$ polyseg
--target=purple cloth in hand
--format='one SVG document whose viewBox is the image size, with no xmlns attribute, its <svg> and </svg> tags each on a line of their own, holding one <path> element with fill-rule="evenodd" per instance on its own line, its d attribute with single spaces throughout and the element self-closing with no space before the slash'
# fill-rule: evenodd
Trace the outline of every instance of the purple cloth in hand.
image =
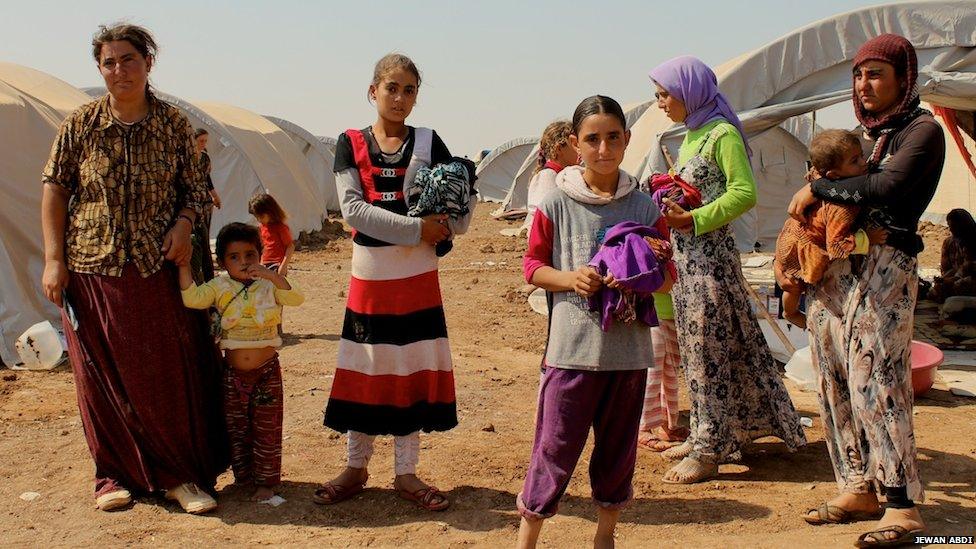
<svg viewBox="0 0 976 549">
<path fill-rule="evenodd" d="M 681 189 L 677 184 L 672 183 L 655 191 L 651 195 L 652 199 L 662 212 L 664 212 L 663 198 L 664 198 L 676 190 L 676 198 L 672 198 L 673 202 L 677 204 L 687 211 L 693 209 Z"/>
<path fill-rule="evenodd" d="M 603 276 L 611 273 L 625 291 L 632 292 L 632 300 L 619 290 L 605 286 L 588 299 L 589 310 L 600 312 L 602 331 L 608 331 L 615 318 L 627 318 L 636 315 L 636 319 L 649 326 L 658 326 L 658 321 L 651 294 L 664 284 L 665 274 L 662 266 L 644 237 L 662 238 L 657 229 L 634 222 L 627 221 L 615 225 L 607 231 L 602 246 L 589 263 Z"/>
</svg>

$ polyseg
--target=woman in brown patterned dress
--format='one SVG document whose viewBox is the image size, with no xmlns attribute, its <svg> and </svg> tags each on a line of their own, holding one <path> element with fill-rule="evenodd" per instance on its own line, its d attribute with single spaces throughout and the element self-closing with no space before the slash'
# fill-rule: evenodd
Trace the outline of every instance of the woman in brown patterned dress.
<svg viewBox="0 0 976 549">
<path fill-rule="evenodd" d="M 872 245 L 866 256 L 832 262 L 820 283 L 813 288 L 807 316 L 813 358 L 820 371 L 820 401 L 826 440 L 840 494 L 803 516 L 811 525 L 881 518 L 876 528 L 857 539 L 858 547 L 910 543 L 924 525 L 915 503 L 924 497 L 918 473 L 913 425 L 910 347 L 918 281 L 916 257 L 923 247 L 916 226 L 936 190 L 944 161 L 945 145 L 942 130 L 930 113 L 920 108 L 916 86 L 917 62 L 914 48 L 905 38 L 887 33 L 864 43 L 853 60 L 853 109 L 869 137 L 875 140 L 867 175 L 831 181 L 820 177 L 796 193 L 790 205 L 790 216 L 803 221 L 806 209 L 817 199 L 861 206 L 869 225 L 888 232 L 886 244 Z M 880 510 L 879 494 L 886 495 L 886 510 Z"/>
<path fill-rule="evenodd" d="M 226 466 L 226 436 L 221 415 L 218 358 L 201 320 L 183 307 L 174 266 L 190 261 L 190 232 L 205 203 L 207 190 L 194 158 L 191 126 L 176 108 L 154 97 L 147 84 L 156 48 L 151 34 L 141 27 L 125 24 L 101 28 L 93 40 L 93 53 L 109 94 L 78 109 L 63 122 L 43 174 L 42 222 L 45 244 L 45 266 L 42 283 L 46 296 L 61 309 L 86 440 L 95 463 L 96 506 L 105 511 L 127 507 L 134 492 L 163 492 L 193 514 L 215 509 L 216 501 L 200 488 L 212 490 L 216 477 Z"/>
</svg>

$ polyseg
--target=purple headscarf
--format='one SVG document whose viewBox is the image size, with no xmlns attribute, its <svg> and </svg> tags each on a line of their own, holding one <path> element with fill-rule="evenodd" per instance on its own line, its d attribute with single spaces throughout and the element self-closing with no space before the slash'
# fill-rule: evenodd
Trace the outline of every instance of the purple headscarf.
<svg viewBox="0 0 976 549">
<path fill-rule="evenodd" d="M 691 130 L 697 129 L 718 118 L 722 118 L 736 127 L 745 144 L 747 152 L 751 157 L 752 152 L 740 120 L 724 96 L 719 90 L 714 72 L 702 61 L 692 56 L 681 56 L 670 60 L 653 69 L 649 75 L 651 80 L 682 102 L 687 110 L 687 116 L 684 123 Z"/>
</svg>

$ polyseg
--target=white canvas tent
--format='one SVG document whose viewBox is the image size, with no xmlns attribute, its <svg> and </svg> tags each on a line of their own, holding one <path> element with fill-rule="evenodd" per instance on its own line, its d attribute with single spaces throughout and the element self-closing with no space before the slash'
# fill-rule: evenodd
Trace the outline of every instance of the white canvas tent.
<svg viewBox="0 0 976 549">
<path fill-rule="evenodd" d="M 976 110 L 976 13 L 972 0 L 910 2 L 872 7 L 846 13 L 805 26 L 763 47 L 729 61 L 716 69 L 721 89 L 740 116 L 746 131 L 752 139 L 753 167 L 759 189 L 759 207 L 735 223 L 737 243 L 741 250 L 750 250 L 757 241 L 763 249 L 770 250 L 784 219 L 789 197 L 802 183 L 806 145 L 780 126 L 791 119 L 851 99 L 851 60 L 862 43 L 884 32 L 906 36 L 917 48 L 920 71 L 918 86 L 924 102 L 970 112 Z M 642 177 L 668 168 L 662 145 L 675 158 L 684 133 L 684 126 L 671 124 L 658 109 L 649 109 L 633 127 L 634 135 L 623 168 Z M 942 181 L 926 217 L 937 220 L 953 207 L 975 208 L 974 179 L 963 164 L 957 148 L 947 137 L 947 159 Z M 973 142 L 967 139 L 967 146 L 973 151 Z"/>
<path fill-rule="evenodd" d="M 499 211 L 506 212 L 525 209 L 527 205 L 528 193 L 528 185 L 535 171 L 536 159 L 539 148 L 537 139 L 535 144 L 509 183 L 509 187 Z M 636 121 L 653 105 L 653 101 L 646 101 L 623 106 L 627 130 L 631 128 Z"/>
<path fill-rule="evenodd" d="M 89 100 L 88 96 L 70 85 L 49 75 L 23 66 L 0 62 L 0 125 L 3 129 L 0 139 L 0 187 L 4 199 L 0 204 L 0 271 L 4 274 L 0 280 L 0 357 L 7 366 L 20 362 L 14 344 L 17 337 L 33 324 L 47 319 L 60 326 L 58 309 L 44 298 L 40 285 L 43 268 L 43 240 L 41 231 L 40 208 L 42 189 L 40 175 L 49 155 L 60 124 L 66 116 Z"/>
<path fill-rule="evenodd" d="M 334 172 L 334 147 L 330 150 L 328 146 L 312 134 L 300 126 L 287 120 L 266 115 L 264 116 L 284 131 L 295 143 L 302 152 L 318 184 L 320 192 L 324 200 L 324 207 L 331 211 L 338 211 L 339 205 Z"/>
<path fill-rule="evenodd" d="M 263 192 L 272 194 L 289 216 L 288 222 L 294 234 L 304 231 L 319 230 L 326 215 L 325 199 L 303 154 L 288 135 L 276 125 L 258 114 L 236 107 L 217 103 L 191 102 L 156 90 L 156 96 L 180 109 L 195 128 L 204 127 L 210 134 L 208 149 L 212 162 L 212 179 L 223 204 L 221 209 L 214 210 L 211 226 L 211 238 L 215 237 L 221 226 L 231 222 L 254 222 L 254 218 L 248 213 L 247 204 L 252 195 Z M 105 93 L 105 88 L 85 88 L 88 94 L 98 98 Z"/>
<path fill-rule="evenodd" d="M 522 137 L 505 142 L 494 149 L 479 162 L 476 173 L 478 178 L 477 185 L 480 201 L 502 202 L 508 193 L 514 178 L 524 166 L 530 156 L 537 146 L 539 139 L 535 137 Z"/>
<path fill-rule="evenodd" d="M 334 162 L 335 153 L 337 144 L 337 139 L 332 137 L 324 136 L 317 136 L 316 138 L 322 143 L 329 152 Z"/>
</svg>

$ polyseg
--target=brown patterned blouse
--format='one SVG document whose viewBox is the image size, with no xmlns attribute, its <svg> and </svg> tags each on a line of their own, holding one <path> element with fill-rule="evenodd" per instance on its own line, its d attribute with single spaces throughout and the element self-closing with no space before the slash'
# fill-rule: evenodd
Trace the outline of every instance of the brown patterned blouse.
<svg viewBox="0 0 976 549">
<path fill-rule="evenodd" d="M 208 197 L 205 180 L 195 156 L 190 122 L 175 107 L 150 95 L 149 113 L 142 121 L 129 125 L 120 122 L 111 114 L 108 95 L 78 109 L 63 122 L 42 176 L 42 183 L 61 186 L 70 193 L 65 249 L 68 270 L 73 272 L 120 276 L 126 261 L 132 261 L 144 278 L 159 271 L 165 261 L 161 248 L 166 232 L 174 225 L 178 211 L 186 207 L 200 214 Z"/>
</svg>

